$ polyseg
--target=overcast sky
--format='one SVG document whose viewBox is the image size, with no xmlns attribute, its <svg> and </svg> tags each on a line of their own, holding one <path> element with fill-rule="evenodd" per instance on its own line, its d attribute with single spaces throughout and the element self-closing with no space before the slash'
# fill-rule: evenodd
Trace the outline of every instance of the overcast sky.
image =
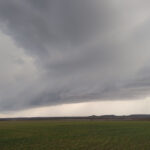
<svg viewBox="0 0 150 150">
<path fill-rule="evenodd" d="M 150 105 L 150 41 L 150 2 L 146 0 L 57 0 L 0 0 L 0 117 L 31 116 L 55 116 L 86 115 L 117 114 L 150 113 L 148 109 Z"/>
</svg>

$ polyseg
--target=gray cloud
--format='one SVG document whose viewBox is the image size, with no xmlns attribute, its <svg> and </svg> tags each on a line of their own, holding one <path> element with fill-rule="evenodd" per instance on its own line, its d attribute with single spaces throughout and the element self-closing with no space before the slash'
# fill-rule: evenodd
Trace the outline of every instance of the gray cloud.
<svg viewBox="0 0 150 150">
<path fill-rule="evenodd" d="M 37 106 L 52 105 L 77 102 L 97 100 L 139 99 L 149 96 L 150 84 L 148 81 L 150 78 L 149 59 L 150 59 L 149 45 L 150 32 L 149 27 L 150 19 L 149 2 L 145 0 L 144 1 L 138 0 L 134 1 L 124 0 L 117 0 L 113 1 L 109 0 L 45 0 L 21 0 L 0 0 L 0 24 L 1 30 L 15 41 L 16 45 L 24 50 L 25 54 L 33 58 L 36 69 L 37 79 L 31 76 L 25 78 L 30 78 L 30 82 L 25 82 L 24 71 L 17 79 L 13 85 L 18 88 L 9 87 L 2 93 L 2 97 L 0 100 L 0 110 L 20 109 L 33 107 Z M 4 95 L 9 92 L 9 96 Z M 19 78 L 21 82 L 17 83 Z M 4 88 L 1 84 L 0 88 Z"/>
</svg>

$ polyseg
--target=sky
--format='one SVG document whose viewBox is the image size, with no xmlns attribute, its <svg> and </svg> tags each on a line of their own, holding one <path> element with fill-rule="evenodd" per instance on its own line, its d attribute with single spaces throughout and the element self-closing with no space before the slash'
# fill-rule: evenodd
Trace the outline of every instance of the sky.
<svg viewBox="0 0 150 150">
<path fill-rule="evenodd" d="M 118 115 L 139 114 L 146 114 L 150 113 L 149 107 L 150 103 L 150 41 L 150 2 L 146 0 L 67 0 L 0 0 L 0 117 L 45 116 L 78 116 L 95 115 L 114 114 Z"/>
</svg>

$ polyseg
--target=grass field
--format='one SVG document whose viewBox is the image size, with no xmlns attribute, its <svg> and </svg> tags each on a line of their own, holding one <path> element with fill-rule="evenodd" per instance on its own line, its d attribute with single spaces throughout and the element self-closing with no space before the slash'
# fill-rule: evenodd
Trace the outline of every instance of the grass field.
<svg viewBox="0 0 150 150">
<path fill-rule="evenodd" d="M 106 121 L 49 121 L 8 121 L 4 122 L 0 122 L 0 150 L 150 150 L 150 122 L 142 121 Z"/>
</svg>

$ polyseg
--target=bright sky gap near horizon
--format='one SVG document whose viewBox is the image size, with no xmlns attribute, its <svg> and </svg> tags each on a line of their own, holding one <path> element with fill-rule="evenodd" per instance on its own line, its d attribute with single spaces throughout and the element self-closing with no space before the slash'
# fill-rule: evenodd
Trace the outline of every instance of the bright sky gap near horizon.
<svg viewBox="0 0 150 150">
<path fill-rule="evenodd" d="M 115 114 L 119 115 L 134 114 L 146 114 L 150 113 L 149 107 L 150 105 L 150 16 L 150 2 L 146 0 L 68 0 L 0 0 L 0 117 L 47 116 L 73 116 L 94 115 Z"/>
</svg>

